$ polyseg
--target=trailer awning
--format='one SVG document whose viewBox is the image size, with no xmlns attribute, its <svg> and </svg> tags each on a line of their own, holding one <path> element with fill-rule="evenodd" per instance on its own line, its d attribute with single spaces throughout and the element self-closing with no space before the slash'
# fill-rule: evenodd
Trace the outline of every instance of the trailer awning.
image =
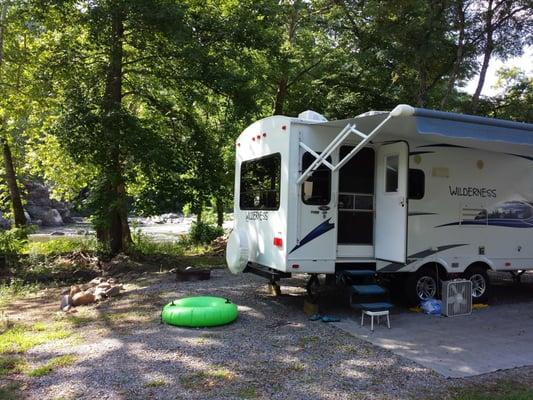
<svg viewBox="0 0 533 400">
<path fill-rule="evenodd" d="M 335 127 L 343 127 L 347 124 L 353 124 L 362 132 L 369 133 L 389 116 L 392 116 L 382 128 L 377 136 L 372 140 L 376 142 L 406 138 L 416 139 L 418 137 L 430 142 L 441 144 L 453 145 L 514 154 L 533 158 L 533 124 L 516 122 L 491 118 L 417 108 L 406 105 L 400 105 L 390 112 L 378 112 L 366 113 L 352 119 L 323 122 L 315 125 Z"/>
<path fill-rule="evenodd" d="M 523 123 L 484 117 L 445 112 L 419 108 L 414 108 L 414 116 L 418 133 L 424 135 L 437 135 L 446 137 L 473 140 L 495 142 L 500 142 L 512 144 L 533 146 L 533 124 Z"/>
</svg>

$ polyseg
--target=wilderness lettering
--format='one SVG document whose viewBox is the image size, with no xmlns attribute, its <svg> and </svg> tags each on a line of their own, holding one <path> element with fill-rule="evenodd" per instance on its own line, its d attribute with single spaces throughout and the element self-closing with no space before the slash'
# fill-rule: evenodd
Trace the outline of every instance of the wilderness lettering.
<svg viewBox="0 0 533 400">
<path fill-rule="evenodd" d="M 494 198 L 497 196 L 496 189 L 483 188 L 469 187 L 455 187 L 449 186 L 449 191 L 451 196 L 475 197 L 490 198 Z"/>
</svg>

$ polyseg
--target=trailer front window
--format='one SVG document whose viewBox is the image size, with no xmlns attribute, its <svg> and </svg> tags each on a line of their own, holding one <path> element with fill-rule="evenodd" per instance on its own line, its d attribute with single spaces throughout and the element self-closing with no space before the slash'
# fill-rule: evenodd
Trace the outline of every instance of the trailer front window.
<svg viewBox="0 0 533 400">
<path fill-rule="evenodd" d="M 240 186 L 240 209 L 245 210 L 278 210 L 280 205 L 281 158 L 281 154 L 277 153 L 268 156 L 253 160 L 244 161 L 241 165 Z"/>
</svg>

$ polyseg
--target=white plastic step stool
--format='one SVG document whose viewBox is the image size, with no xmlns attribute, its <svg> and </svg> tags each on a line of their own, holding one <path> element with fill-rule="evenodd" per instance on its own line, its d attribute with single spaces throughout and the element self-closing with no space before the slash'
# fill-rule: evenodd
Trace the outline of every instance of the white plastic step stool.
<svg viewBox="0 0 533 400">
<path fill-rule="evenodd" d="M 374 329 L 374 318 L 376 315 L 377 319 L 377 323 L 379 324 L 381 315 L 382 316 L 386 316 L 387 325 L 390 330 L 390 327 L 389 310 L 377 311 L 362 310 L 361 319 L 361 326 L 365 325 L 364 324 L 364 316 L 365 314 L 371 317 L 371 330 L 373 333 Z"/>
</svg>

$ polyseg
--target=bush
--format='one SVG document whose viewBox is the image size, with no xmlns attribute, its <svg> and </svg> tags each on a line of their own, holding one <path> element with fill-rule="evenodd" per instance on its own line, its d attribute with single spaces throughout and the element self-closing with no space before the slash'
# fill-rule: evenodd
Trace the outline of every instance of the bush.
<svg viewBox="0 0 533 400">
<path fill-rule="evenodd" d="M 36 241 L 28 243 L 28 253 L 31 255 L 37 254 L 42 255 L 53 255 L 77 252 L 93 252 L 97 250 L 97 246 L 96 239 L 93 237 L 84 238 L 70 237 L 63 237 L 65 238 L 60 238 L 43 241 Z"/>
<path fill-rule="evenodd" d="M 218 226 L 202 222 L 196 223 L 193 222 L 189 234 L 189 239 L 192 243 L 203 244 L 209 244 L 215 239 L 224 234 L 223 228 Z"/>
<path fill-rule="evenodd" d="M 181 243 L 173 241 L 157 241 L 142 232 L 138 229 L 132 231 L 133 250 L 144 255 L 152 255 L 156 254 L 160 255 L 181 256 L 184 254 L 184 249 Z"/>
<path fill-rule="evenodd" d="M 14 255 L 22 253 L 27 243 L 27 237 L 28 232 L 24 229 L 18 228 L 14 228 L 4 231 L 0 231 L 0 255 Z"/>
</svg>

